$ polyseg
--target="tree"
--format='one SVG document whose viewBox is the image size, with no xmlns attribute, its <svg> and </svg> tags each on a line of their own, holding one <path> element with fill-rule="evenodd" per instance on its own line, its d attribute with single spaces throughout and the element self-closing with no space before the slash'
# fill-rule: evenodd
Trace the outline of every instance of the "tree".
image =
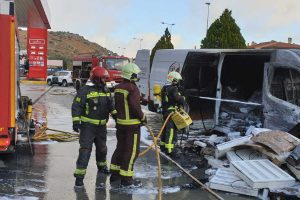
<svg viewBox="0 0 300 200">
<path fill-rule="evenodd" d="M 156 51 L 159 49 L 174 49 L 174 47 L 171 41 L 171 35 L 167 27 L 164 34 L 161 38 L 160 38 L 154 47 L 151 52 L 150 59 L 150 66 L 152 66 L 153 59 Z"/>
<path fill-rule="evenodd" d="M 235 22 L 234 18 L 231 16 L 232 12 L 227 9 L 225 9 L 225 10 L 219 19 L 212 23 L 207 32 L 207 34 L 205 38 L 201 41 L 201 48 L 217 48 L 226 49 L 230 48 L 231 49 L 239 49 L 246 48 L 246 45 L 245 40 L 242 35 L 238 26 Z"/>
</svg>

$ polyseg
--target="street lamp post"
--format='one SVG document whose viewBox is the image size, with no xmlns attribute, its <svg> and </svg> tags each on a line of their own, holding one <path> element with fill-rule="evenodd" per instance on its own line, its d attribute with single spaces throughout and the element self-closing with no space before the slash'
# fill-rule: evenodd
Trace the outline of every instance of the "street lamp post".
<svg viewBox="0 0 300 200">
<path fill-rule="evenodd" d="M 143 40 L 143 38 L 138 38 L 134 37 L 133 39 L 135 40 L 139 40 L 140 44 L 140 50 L 142 46 L 141 45 L 141 44 Z"/>
<path fill-rule="evenodd" d="M 121 55 L 121 47 L 119 45 L 118 50 L 118 51 Z"/>
<path fill-rule="evenodd" d="M 119 46 L 118 49 L 120 50 L 118 50 L 122 56 L 123 54 L 124 56 L 124 53 L 126 49 L 127 48 L 123 48 Z M 121 53 L 121 51 L 122 51 L 122 52 Z"/>
<path fill-rule="evenodd" d="M 170 26 L 170 34 L 172 31 L 172 26 L 176 25 L 174 24 L 176 23 L 171 23 L 161 22 L 161 24 L 165 25 Z"/>
<path fill-rule="evenodd" d="M 210 2 L 206 2 L 205 4 L 206 4 L 208 8 L 207 17 L 207 25 L 206 36 L 207 34 L 208 28 L 209 14 L 209 10 Z"/>
</svg>

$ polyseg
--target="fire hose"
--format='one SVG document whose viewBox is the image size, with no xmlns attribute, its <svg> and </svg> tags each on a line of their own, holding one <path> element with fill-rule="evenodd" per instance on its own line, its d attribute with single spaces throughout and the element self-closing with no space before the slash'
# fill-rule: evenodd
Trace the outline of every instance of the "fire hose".
<svg viewBox="0 0 300 200">
<path fill-rule="evenodd" d="M 160 155 L 161 155 L 165 158 L 170 161 L 174 164 L 187 175 L 198 184 L 208 192 L 212 194 L 215 197 L 220 200 L 225 200 L 192 175 L 179 164 L 168 156 L 161 152 L 157 144 L 157 142 L 161 136 L 166 125 L 174 113 L 172 111 L 167 117 L 156 138 L 153 132 L 147 124 L 144 124 L 150 134 L 152 138 L 153 142 L 149 147 L 139 154 L 139 158 L 143 156 L 150 150 L 154 147 L 155 148 L 156 158 L 158 166 L 158 200 L 162 200 L 162 191 L 161 170 Z M 47 122 L 46 125 L 42 126 L 39 130 L 40 131 L 36 132 L 32 139 L 36 141 L 47 140 L 55 140 L 61 142 L 70 142 L 78 139 L 80 134 L 76 134 L 68 132 L 55 129 L 52 129 L 47 127 Z M 47 129 L 48 130 L 56 132 L 60 133 L 46 134 Z"/>
<path fill-rule="evenodd" d="M 144 156 L 149 150 L 153 148 L 153 146 L 155 147 L 156 157 L 158 165 L 158 199 L 161 200 L 162 198 L 162 187 L 161 174 L 160 155 L 161 155 L 165 158 L 170 161 L 174 164 L 187 175 L 205 190 L 211 194 L 215 197 L 220 200 L 224 200 L 224 199 L 208 187 L 192 175 L 179 164 L 168 156 L 161 152 L 160 151 L 158 147 L 157 142 L 161 135 L 167 123 L 170 118 L 174 113 L 173 112 L 169 114 L 160 130 L 156 138 L 148 125 L 146 124 L 144 124 L 147 129 L 149 132 L 152 138 L 153 142 L 148 148 L 139 154 L 139 157 Z"/>
</svg>

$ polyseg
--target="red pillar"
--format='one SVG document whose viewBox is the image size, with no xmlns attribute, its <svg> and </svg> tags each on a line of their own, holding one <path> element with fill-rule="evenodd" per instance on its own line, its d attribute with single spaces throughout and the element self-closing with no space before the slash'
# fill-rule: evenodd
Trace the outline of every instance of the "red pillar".
<svg viewBox="0 0 300 200">
<path fill-rule="evenodd" d="M 37 28 L 28 28 L 27 33 L 27 51 L 29 62 L 29 71 L 27 77 L 27 79 L 42 79 L 46 80 L 47 74 L 48 42 L 48 34 L 47 29 Z"/>
</svg>

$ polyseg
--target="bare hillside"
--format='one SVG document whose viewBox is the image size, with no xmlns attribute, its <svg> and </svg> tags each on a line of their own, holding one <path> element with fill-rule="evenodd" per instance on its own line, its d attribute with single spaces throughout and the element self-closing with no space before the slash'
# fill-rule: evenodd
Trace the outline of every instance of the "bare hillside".
<svg viewBox="0 0 300 200">
<path fill-rule="evenodd" d="M 60 32 L 49 31 L 48 49 L 49 51 L 48 53 L 49 59 L 59 59 L 64 60 L 64 65 L 70 68 L 72 64 L 72 58 L 77 55 L 82 54 L 105 54 L 103 55 L 114 54 L 111 51 L 103 47 L 96 43 L 88 41 L 82 36 L 68 32 L 64 32 L 58 31 Z M 20 30 L 20 37 L 21 49 L 26 49 L 26 36 L 27 32 L 23 30 Z"/>
</svg>

